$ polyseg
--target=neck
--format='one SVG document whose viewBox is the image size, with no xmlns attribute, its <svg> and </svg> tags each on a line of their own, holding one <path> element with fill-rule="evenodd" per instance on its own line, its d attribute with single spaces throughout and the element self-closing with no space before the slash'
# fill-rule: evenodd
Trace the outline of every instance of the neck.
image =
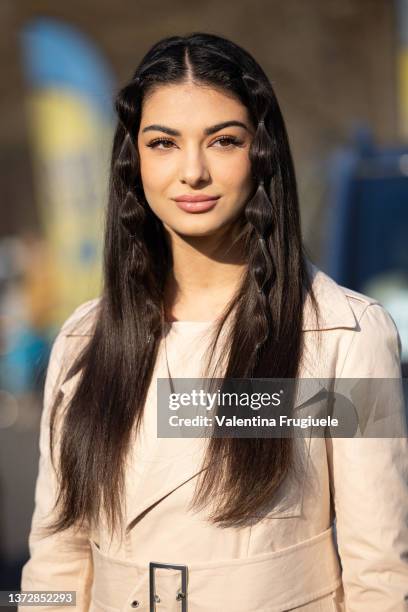
<svg viewBox="0 0 408 612">
<path fill-rule="evenodd" d="M 212 236 L 181 236 L 173 232 L 168 232 L 169 244 L 172 250 L 173 266 L 167 279 L 165 291 L 165 308 L 168 320 L 207 320 L 215 318 L 222 311 L 242 282 L 247 265 L 243 257 L 242 246 L 238 243 L 228 249 L 232 242 L 230 227 L 223 232 Z"/>
</svg>

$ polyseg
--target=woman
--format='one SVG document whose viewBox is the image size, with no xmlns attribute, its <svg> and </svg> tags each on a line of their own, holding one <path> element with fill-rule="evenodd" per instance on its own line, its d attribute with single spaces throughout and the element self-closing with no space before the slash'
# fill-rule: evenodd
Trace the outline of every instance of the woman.
<svg viewBox="0 0 408 612">
<path fill-rule="evenodd" d="M 295 176 L 283 119 L 271 84 L 255 60 L 236 44 L 215 35 L 196 33 L 162 40 L 147 53 L 128 85 L 116 97 L 118 120 L 113 146 L 104 256 L 104 286 L 102 296 L 80 306 L 64 324 L 54 344 L 47 375 L 41 433 L 41 456 L 30 542 L 31 557 L 22 571 L 22 590 L 76 590 L 77 610 L 169 610 L 255 612 L 292 610 L 394 611 L 407 610 L 408 576 L 408 532 L 407 441 L 403 438 L 330 438 L 306 436 L 306 452 L 300 472 L 293 438 L 161 438 L 157 436 L 156 379 L 221 374 L 227 378 L 400 378 L 400 338 L 390 315 L 374 300 L 340 286 L 307 261 L 302 246 Z M 294 404 L 320 405 L 321 395 L 311 390 Z M 338 557 L 334 541 L 334 518 L 337 526 Z"/>
</svg>

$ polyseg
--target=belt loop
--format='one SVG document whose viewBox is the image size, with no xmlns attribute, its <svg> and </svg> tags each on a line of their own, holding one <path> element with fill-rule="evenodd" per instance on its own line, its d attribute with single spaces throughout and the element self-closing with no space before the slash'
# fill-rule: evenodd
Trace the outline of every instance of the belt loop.
<svg viewBox="0 0 408 612">
<path fill-rule="evenodd" d="M 174 569 L 181 571 L 181 587 L 176 595 L 176 600 L 181 602 L 181 612 L 187 612 L 187 566 L 185 565 L 153 562 L 149 562 L 149 592 L 150 612 L 156 612 L 156 600 L 157 595 L 155 591 L 155 568 Z"/>
</svg>

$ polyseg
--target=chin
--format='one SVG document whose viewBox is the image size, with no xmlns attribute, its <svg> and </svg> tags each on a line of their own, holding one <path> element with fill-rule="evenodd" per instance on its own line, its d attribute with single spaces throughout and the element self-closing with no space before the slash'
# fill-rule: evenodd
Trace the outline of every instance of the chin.
<svg viewBox="0 0 408 612">
<path fill-rule="evenodd" d="M 207 223 L 186 223 L 171 227 L 172 231 L 182 236 L 189 237 L 200 237 L 211 236 L 217 234 L 224 226 L 224 224 L 216 224 L 218 225 Z"/>
<path fill-rule="evenodd" d="M 207 229 L 198 229 L 194 230 L 192 229 L 188 230 L 184 229 L 179 231 L 175 230 L 177 233 L 184 237 L 203 237 L 215 235 L 217 233 L 217 229 L 211 228 Z"/>
</svg>

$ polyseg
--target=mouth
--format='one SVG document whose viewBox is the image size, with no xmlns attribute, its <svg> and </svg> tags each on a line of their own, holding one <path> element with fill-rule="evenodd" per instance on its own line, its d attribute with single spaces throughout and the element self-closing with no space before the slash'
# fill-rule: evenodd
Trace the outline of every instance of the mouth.
<svg viewBox="0 0 408 612">
<path fill-rule="evenodd" d="M 195 201 L 182 201 L 176 200 L 176 205 L 182 210 L 186 212 L 193 213 L 200 213 L 209 211 L 215 207 L 220 197 L 216 198 L 213 198 L 205 200 Z"/>
</svg>

